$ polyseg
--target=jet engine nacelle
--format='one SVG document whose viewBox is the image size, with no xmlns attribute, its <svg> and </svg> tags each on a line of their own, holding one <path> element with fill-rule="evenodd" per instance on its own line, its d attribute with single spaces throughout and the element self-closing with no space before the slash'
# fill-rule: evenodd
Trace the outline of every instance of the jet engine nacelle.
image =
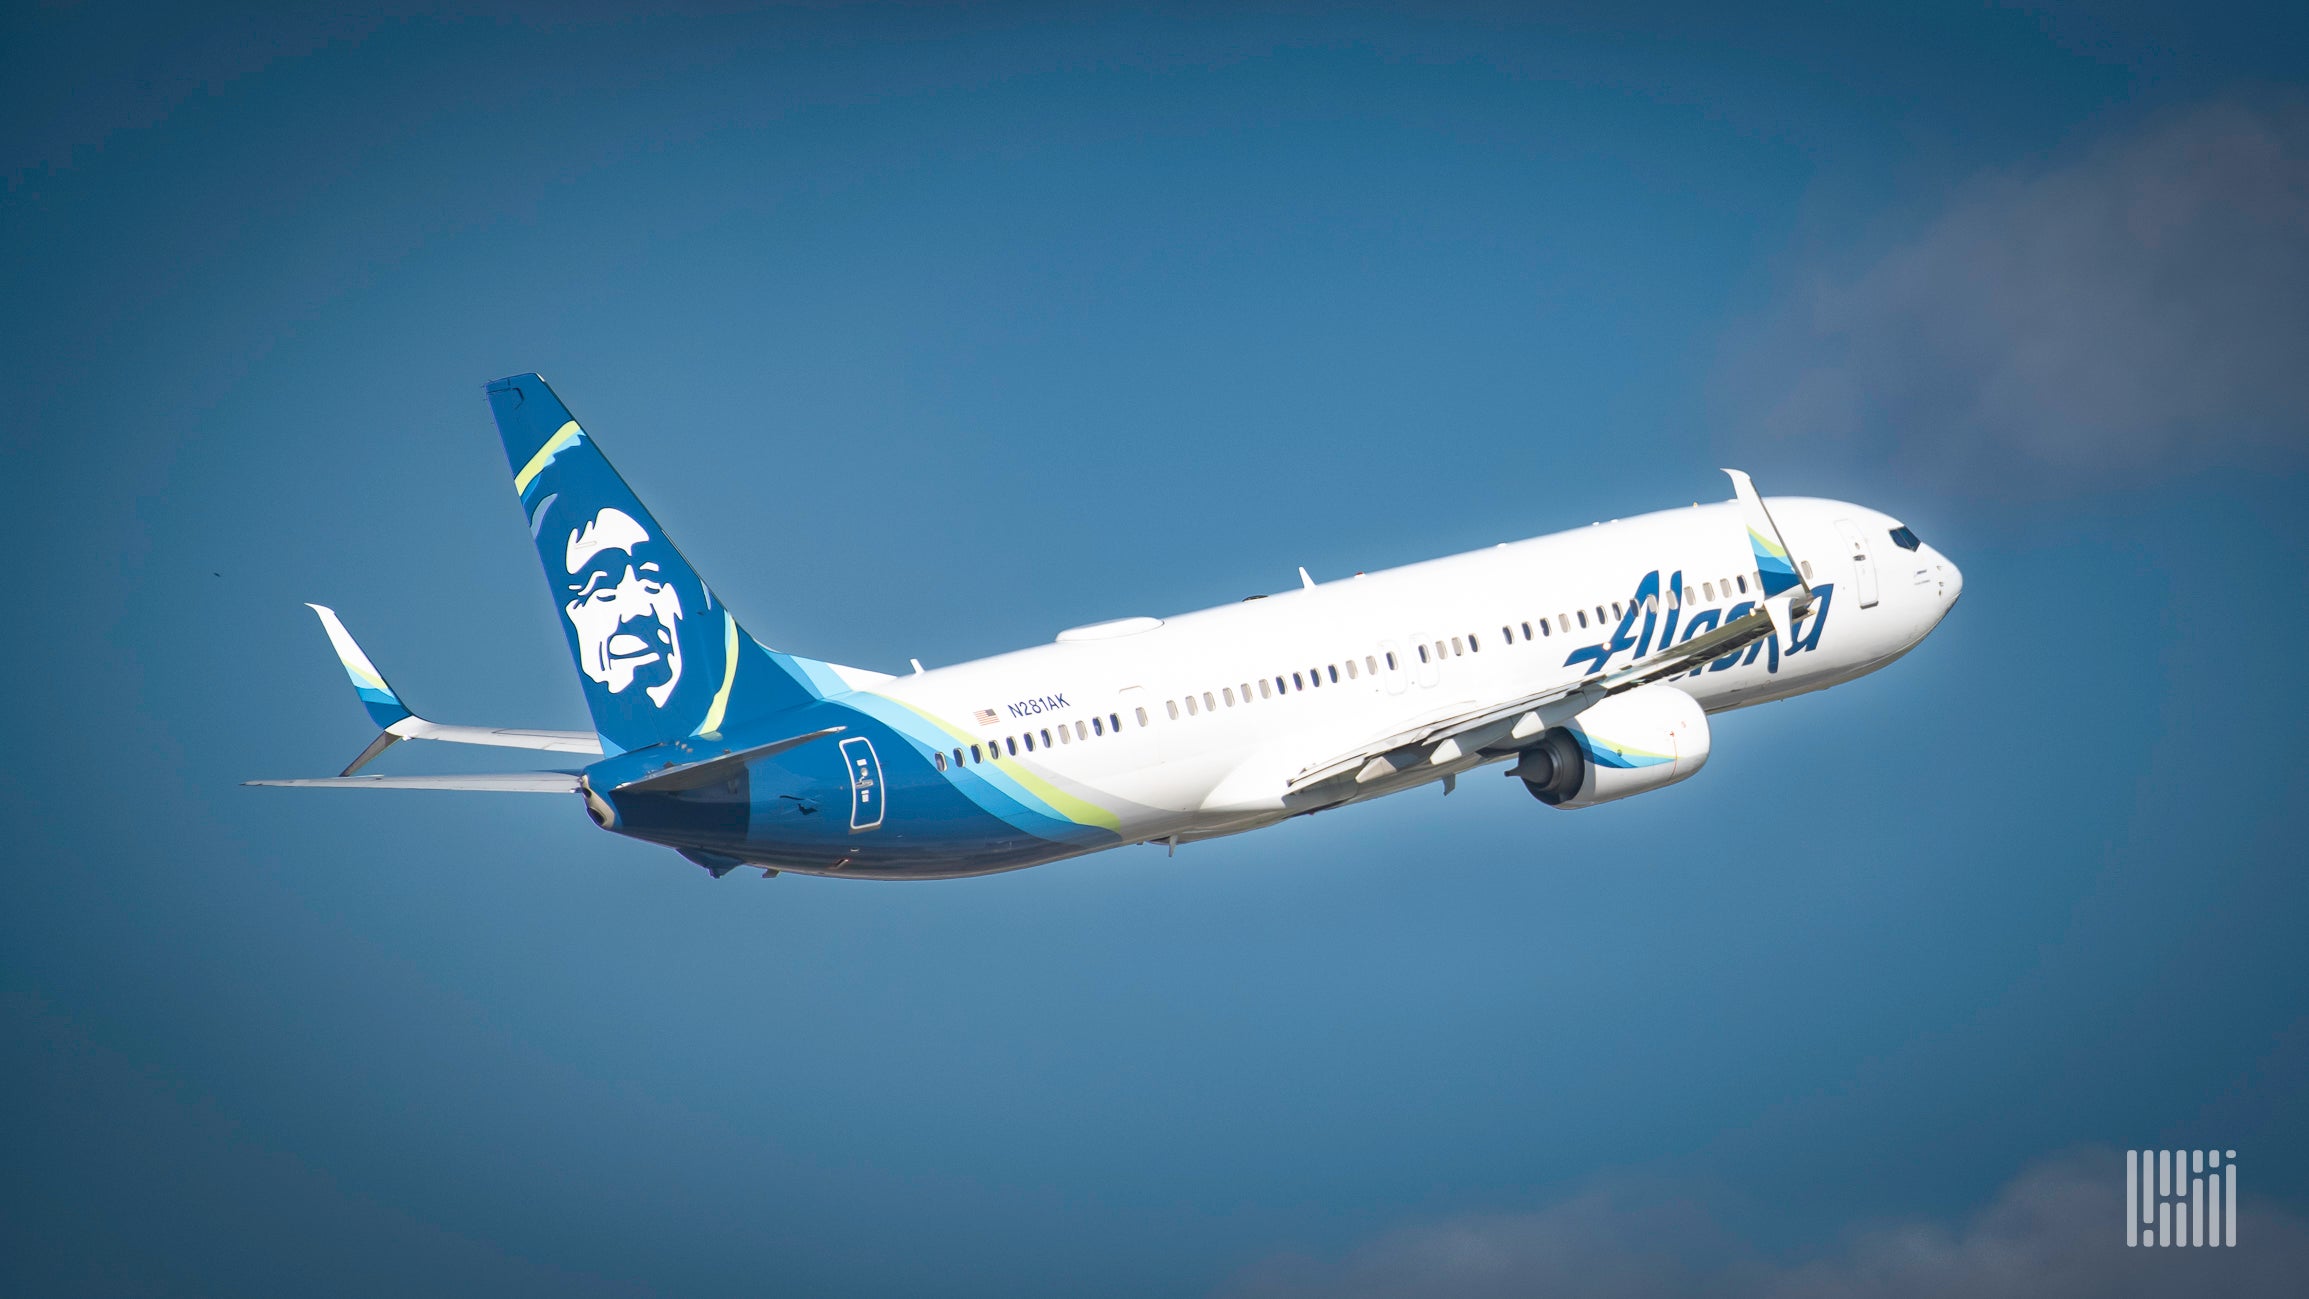
<svg viewBox="0 0 2309 1299">
<path fill-rule="evenodd" d="M 1710 753 L 1710 732 L 1703 709 L 1690 695 L 1671 686 L 1654 683 L 1607 698 L 1543 734 L 1539 744 L 1527 751 L 1513 770 L 1537 799 L 1557 808 L 1574 809 L 1607 802 L 1670 785 L 1695 774 L 1705 763 Z"/>
</svg>

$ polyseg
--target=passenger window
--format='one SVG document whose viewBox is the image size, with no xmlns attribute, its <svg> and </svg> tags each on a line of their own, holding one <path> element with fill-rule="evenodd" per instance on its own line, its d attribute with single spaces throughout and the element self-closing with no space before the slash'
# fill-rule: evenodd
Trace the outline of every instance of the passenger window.
<svg viewBox="0 0 2309 1299">
<path fill-rule="evenodd" d="M 1197 702 L 1194 696 L 1190 694 L 1185 699 L 1185 703 L 1187 715 L 1191 717 L 1198 714 Z"/>
<path fill-rule="evenodd" d="M 1051 746 L 1051 736 L 1049 730 L 1045 729 L 1041 731 L 1041 738 L 1043 746 L 1046 749 Z"/>
<path fill-rule="evenodd" d="M 1452 653 L 1456 656 L 1463 656 L 1465 652 L 1464 646 L 1461 638 L 1456 636 L 1451 639 Z"/>
<path fill-rule="evenodd" d="M 1309 669 L 1308 676 L 1310 687 L 1319 688 L 1323 683 L 1321 668 Z"/>
<path fill-rule="evenodd" d="M 1102 736 L 1104 732 L 1101 719 L 1095 717 L 1090 720 L 1091 735 L 1095 736 Z"/>
<path fill-rule="evenodd" d="M 1259 691 L 1261 699 L 1271 698 L 1272 694 L 1267 679 L 1262 678 L 1259 683 Z"/>
<path fill-rule="evenodd" d="M 1142 706 L 1134 709 L 1138 724 L 1143 728 L 1149 724 L 1146 709 Z M 1119 720 L 1115 724 L 1119 731 Z"/>
<path fill-rule="evenodd" d="M 1391 650 L 1385 654 L 1385 660 L 1389 671 L 1398 670 L 1398 666 L 1395 655 Z"/>
<path fill-rule="evenodd" d="M 1716 598 L 1713 581 L 1703 582 L 1703 588 L 1706 600 L 1710 602 L 1714 602 Z"/>
<path fill-rule="evenodd" d="M 972 764 L 977 764 L 982 762 L 981 751 L 981 746 L 977 744 L 970 745 L 970 756 Z"/>
<path fill-rule="evenodd" d="M 1612 619 L 1616 620 L 1623 616 L 1623 608 L 1620 602 L 1611 602 Z"/>
<path fill-rule="evenodd" d="M 1087 722 L 1079 720 L 1074 723 L 1075 737 L 1079 740 L 1087 740 L 1090 736 L 1091 726 L 1095 723 L 1095 718 L 1093 722 Z"/>
<path fill-rule="evenodd" d="M 1027 732 L 1024 737 L 1024 743 L 1026 752 L 1031 753 L 1035 751 L 1035 735 L 1031 732 Z"/>
<path fill-rule="evenodd" d="M 1596 620 L 1599 626 L 1607 621 L 1603 606 L 1600 605 L 1595 608 Z"/>
<path fill-rule="evenodd" d="M 1071 744 L 1073 738 L 1066 724 L 1061 723 L 1057 729 L 1057 738 L 1061 745 Z"/>
<path fill-rule="evenodd" d="M 1202 696 L 1202 701 L 1206 711 L 1215 711 L 1217 706 L 1214 697 L 1212 693 L 1205 691 Z"/>
<path fill-rule="evenodd" d="M 1345 665 L 1347 676 L 1349 680 L 1354 680 L 1358 678 L 1358 665 L 1350 658 Z"/>
<path fill-rule="evenodd" d="M 1809 559 L 1800 561 L 1803 576 L 1808 584 L 1813 578 L 1813 569 Z"/>
<path fill-rule="evenodd" d="M 1446 656 L 1446 643 L 1439 639 L 1434 645 L 1435 657 L 1439 663 Z"/>
<path fill-rule="evenodd" d="M 1583 629 L 1588 626 L 1588 621 L 1585 609 L 1578 611 L 1578 625 Z"/>
<path fill-rule="evenodd" d="M 1375 676 L 1379 670 L 1378 663 L 1376 657 L 1367 655 L 1365 661 L 1365 668 L 1367 673 Z"/>
<path fill-rule="evenodd" d="M 1521 624 L 1521 629 L 1527 642 L 1531 639 L 1533 635 L 1531 623 L 1527 621 Z M 1545 627 L 1545 623 L 1543 618 L 1541 626 Z"/>
<path fill-rule="evenodd" d="M 1476 634 L 1469 633 L 1467 639 L 1471 652 L 1480 652 L 1480 647 L 1479 640 Z"/>
<path fill-rule="evenodd" d="M 1568 615 L 1559 613 L 1557 621 L 1559 630 L 1567 633 L 1572 630 L 1571 620 Z M 1584 620 L 1581 625 L 1584 626 Z"/>
<path fill-rule="evenodd" d="M 1247 705 L 1250 701 L 1252 696 L 1252 689 L 1250 683 L 1242 683 L 1238 688 L 1240 696 L 1241 702 Z"/>
<path fill-rule="evenodd" d="M 1166 702 L 1169 718 L 1174 721 L 1179 720 L 1180 716 L 1177 701 L 1171 700 Z"/>
<path fill-rule="evenodd" d="M 1018 752 L 1017 742 L 1015 737 L 1005 737 L 1003 742 L 1007 751 L 1010 756 L 1016 756 Z"/>
<path fill-rule="evenodd" d="M 1425 644 L 1421 644 L 1418 648 L 1419 657 L 1421 662 L 1425 663 L 1430 661 L 1429 651 Z"/>
<path fill-rule="evenodd" d="M 1682 594 L 1682 603 L 1687 606 L 1696 602 L 1697 596 L 1697 591 L 1693 588 L 1684 588 Z"/>
<path fill-rule="evenodd" d="M 965 764 L 964 750 L 957 746 L 952 752 L 953 765 L 958 769 Z"/>
<path fill-rule="evenodd" d="M 1224 702 L 1227 707 L 1232 708 L 1236 702 L 1235 694 L 1232 687 L 1223 687 L 1221 693 Z"/>
<path fill-rule="evenodd" d="M 1740 593 L 1745 594 L 1748 589 L 1747 578 L 1743 575 L 1735 578 Z"/>
<path fill-rule="evenodd" d="M 1291 678 L 1294 684 L 1294 688 L 1301 691 L 1305 689 L 1304 683 L 1299 673 L 1294 672 Z"/>
<path fill-rule="evenodd" d="M 941 772 L 946 770 L 947 765 L 945 756 L 943 752 L 935 752 L 933 755 L 935 769 Z"/>
<path fill-rule="evenodd" d="M 1544 637 L 1552 635 L 1552 629 L 1550 621 L 1543 617 L 1539 623 L 1540 634 Z"/>
<path fill-rule="evenodd" d="M 1328 665 L 1327 670 L 1329 680 L 1333 683 L 1339 682 L 1339 670 L 1337 665 Z"/>
</svg>

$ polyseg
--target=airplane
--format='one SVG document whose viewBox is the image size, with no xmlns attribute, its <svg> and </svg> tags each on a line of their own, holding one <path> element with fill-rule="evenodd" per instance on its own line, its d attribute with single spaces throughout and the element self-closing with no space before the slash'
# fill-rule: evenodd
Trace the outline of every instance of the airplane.
<svg viewBox="0 0 2309 1299">
<path fill-rule="evenodd" d="M 339 776 L 247 783 L 332 788 L 515 791 L 574 795 L 601 829 L 673 849 L 717 878 L 737 869 L 890 880 L 957 878 L 1021 869 L 1125 845 L 1177 847 L 1430 785 L 1497 763 L 1547 807 L 1578 810 L 1662 788 L 1692 777 L 1711 757 L 1709 715 L 1824 689 L 1876 671 L 1911 651 L 1945 616 L 1963 589 L 1959 569 L 1898 520 L 1856 503 L 1759 495 L 1748 475 L 1729 469 L 1733 500 L 1672 509 L 1319 584 L 1300 569 L 1300 587 L 1183 615 L 1127 617 L 1061 630 L 1050 644 L 899 676 L 806 658 L 758 643 L 692 568 L 543 378 L 527 372 L 485 387 L 595 727 L 590 733 L 437 724 L 408 709 L 329 607 L 312 606 L 379 734 Z M 382 751 L 412 739 L 591 755 L 582 766 L 518 773 L 401 776 L 360 774 Z"/>
</svg>

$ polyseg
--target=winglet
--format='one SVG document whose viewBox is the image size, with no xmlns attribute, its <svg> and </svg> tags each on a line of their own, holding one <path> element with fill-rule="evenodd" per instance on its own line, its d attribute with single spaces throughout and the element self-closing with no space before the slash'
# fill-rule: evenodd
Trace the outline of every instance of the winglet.
<svg viewBox="0 0 2309 1299">
<path fill-rule="evenodd" d="M 1726 468 L 1724 472 L 1731 478 L 1740 504 L 1757 573 L 1767 602 L 1792 590 L 1802 591 L 1801 603 L 1809 604 L 1811 591 L 1749 476 L 1741 470 Z"/>
<path fill-rule="evenodd" d="M 328 607 L 307 603 L 318 616 L 344 669 L 372 720 L 383 730 L 413 716 L 351 636 L 335 612 Z"/>
</svg>

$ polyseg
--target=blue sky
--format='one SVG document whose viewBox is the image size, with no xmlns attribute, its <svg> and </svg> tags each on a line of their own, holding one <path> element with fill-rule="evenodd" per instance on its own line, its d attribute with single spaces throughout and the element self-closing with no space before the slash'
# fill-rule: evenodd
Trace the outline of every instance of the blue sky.
<svg viewBox="0 0 2309 1299">
<path fill-rule="evenodd" d="M 1145 1294 L 1865 1291 L 1903 1230 L 1944 1242 L 1948 1269 L 2030 1258 L 2013 1293 L 2276 1285 L 2273 1260 L 2309 1260 L 2301 758 L 2309 167 L 2298 10 L 1792 10 L 1763 15 L 1337 9 L 399 9 L 343 19 L 84 5 L 11 10 L 1 48 L 1 484 L 31 616 L 0 644 L 10 866 L 0 898 L 0 1096 L 7 1108 L 0 1275 L 21 1292 Z M 584 718 L 480 393 L 489 378 L 541 369 L 752 630 L 778 647 L 876 668 L 961 661 L 1102 618 L 1176 612 L 1288 586 L 1725 493 L 1718 464 L 1750 468 L 1768 492 L 1851 497 L 1897 513 L 1965 568 L 1964 603 L 1908 661 L 1838 691 L 1721 718 L 1705 775 L 1658 796 L 1562 815 L 1494 777 L 1164 855 L 1137 849 L 986 880 L 893 888 L 705 873 L 543 800 L 252 791 L 243 778 L 335 771 L 369 736 L 303 600 L 332 603 L 415 707 L 442 720 L 577 727 Z M 2237 1148 L 2264 1252 L 2231 1260 L 2112 1259 L 2114 1150 L 2167 1144 Z M 395 752 L 394 771 L 488 764 L 486 755 Z M 1996 1291 L 1961 1269 L 1911 1287 Z"/>
</svg>

